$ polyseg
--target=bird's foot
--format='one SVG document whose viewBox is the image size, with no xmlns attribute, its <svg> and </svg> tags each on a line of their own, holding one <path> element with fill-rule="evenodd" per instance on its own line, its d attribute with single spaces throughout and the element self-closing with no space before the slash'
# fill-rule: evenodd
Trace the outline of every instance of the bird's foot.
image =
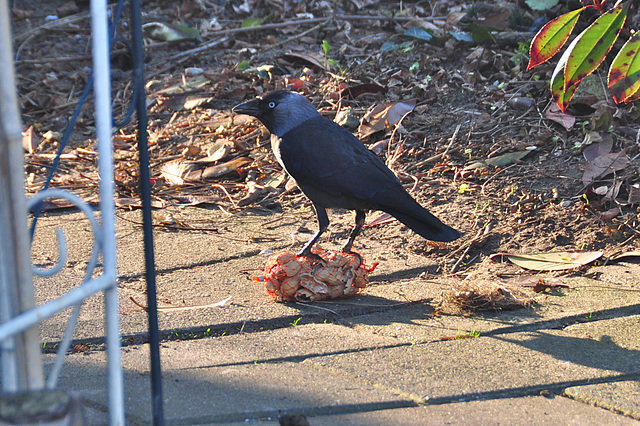
<svg viewBox="0 0 640 426">
<path fill-rule="evenodd" d="M 342 252 L 345 253 L 349 254 L 354 255 L 358 258 L 359 261 L 358 268 L 363 264 L 363 259 L 361 254 L 352 250 L 352 245 L 350 244 L 348 244 L 343 247 Z"/>
<path fill-rule="evenodd" d="M 315 253 L 313 253 L 310 247 L 305 247 L 295 256 L 300 257 L 306 257 L 324 263 L 322 264 L 326 264 L 326 262 L 322 257 Z"/>
</svg>

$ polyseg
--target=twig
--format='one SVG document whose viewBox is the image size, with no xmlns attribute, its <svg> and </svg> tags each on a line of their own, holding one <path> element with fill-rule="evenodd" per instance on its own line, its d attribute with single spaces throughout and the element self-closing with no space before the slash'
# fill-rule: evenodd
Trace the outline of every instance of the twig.
<svg viewBox="0 0 640 426">
<path fill-rule="evenodd" d="M 337 316 L 339 316 L 340 315 L 336 312 L 330 309 L 322 307 L 315 305 L 310 304 L 312 303 L 306 303 L 298 301 L 297 301 L 294 303 L 301 305 L 306 306 L 304 307 L 309 307 L 321 310 L 327 311 Z"/>
<path fill-rule="evenodd" d="M 488 223 L 483 229 L 482 228 L 474 238 L 470 240 L 467 247 L 456 263 L 453 266 L 450 272 L 451 274 L 455 273 L 458 267 L 461 263 L 470 250 L 472 246 L 476 243 L 482 242 L 484 240 L 489 236 L 491 231 L 493 227 L 492 223 Z"/>
<path fill-rule="evenodd" d="M 481 195 L 486 196 L 485 192 L 485 188 L 488 183 L 501 173 L 509 169 L 518 165 L 520 164 L 516 163 L 502 169 L 488 178 L 483 184 L 481 188 Z"/>
<path fill-rule="evenodd" d="M 323 27 L 329 23 L 333 19 L 334 18 L 330 17 L 311 28 L 302 32 L 270 46 L 262 52 L 279 47 L 292 41 L 298 39 Z"/>
<path fill-rule="evenodd" d="M 224 37 L 204 44 L 192 49 L 178 53 L 166 59 L 166 61 L 170 62 L 174 62 L 181 58 L 185 58 L 193 54 L 198 53 L 202 51 L 207 50 L 218 45 L 227 41 L 230 37 Z"/>
<path fill-rule="evenodd" d="M 234 207 L 235 208 L 237 209 L 238 207 L 237 205 L 225 187 L 219 184 L 214 184 L 213 187 L 216 187 L 222 190 L 227 196 L 230 201 Z M 225 211 L 223 210 L 224 213 L 230 214 Z"/>
<path fill-rule="evenodd" d="M 450 150 L 453 144 L 457 137 L 459 131 L 461 127 L 461 124 L 458 124 L 452 136 L 448 145 L 443 153 L 437 154 L 433 156 L 414 164 L 407 169 L 407 172 L 414 169 L 418 168 L 430 162 L 438 160 L 444 157 Z"/>
<path fill-rule="evenodd" d="M 177 306 L 175 307 L 157 307 L 158 311 L 173 311 L 190 310 L 207 308 L 222 307 L 230 300 L 233 298 L 230 296 L 225 299 L 221 301 L 210 304 L 202 305 Z M 148 307 L 138 302 L 130 295 L 130 300 L 136 305 L 146 311 Z"/>
</svg>

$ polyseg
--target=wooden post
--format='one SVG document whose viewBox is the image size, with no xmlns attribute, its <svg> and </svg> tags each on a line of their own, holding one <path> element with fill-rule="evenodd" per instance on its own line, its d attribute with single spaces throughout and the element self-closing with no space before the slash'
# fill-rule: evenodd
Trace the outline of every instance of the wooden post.
<svg viewBox="0 0 640 426">
<path fill-rule="evenodd" d="M 35 307 L 35 302 L 29 240 L 27 229 L 27 215 L 25 203 L 22 137 L 22 124 L 18 106 L 14 70 L 14 63 L 8 4 L 7 0 L 0 0 L 0 81 L 0 322 L 4 322 L 20 313 Z M 38 329 L 34 327 L 13 337 L 0 342 L 2 376 L 2 390 L 6 392 L 40 389 L 44 387 L 44 379 Z"/>
</svg>

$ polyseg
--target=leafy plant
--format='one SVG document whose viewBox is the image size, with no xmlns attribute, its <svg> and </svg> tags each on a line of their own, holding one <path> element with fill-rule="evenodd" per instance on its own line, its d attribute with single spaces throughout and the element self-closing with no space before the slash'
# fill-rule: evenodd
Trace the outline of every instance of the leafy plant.
<svg viewBox="0 0 640 426">
<path fill-rule="evenodd" d="M 526 58 L 528 54 L 529 50 L 529 48 L 528 43 L 524 42 L 518 42 L 518 48 L 517 48 L 514 56 L 510 58 L 510 61 L 514 63 L 516 65 L 520 65 Z"/>
<path fill-rule="evenodd" d="M 477 338 L 481 336 L 481 332 L 479 331 L 473 330 L 467 331 L 469 332 L 463 333 L 461 332 L 460 328 L 458 328 L 458 332 L 454 338 L 454 340 L 466 339 L 473 338 Z"/>
<path fill-rule="evenodd" d="M 323 39 L 322 43 L 322 47 L 324 54 L 324 64 L 325 68 L 328 68 L 328 64 L 338 69 L 341 75 L 344 75 L 345 71 L 334 58 L 329 58 L 329 51 L 331 50 L 331 46 L 327 40 Z"/>
<path fill-rule="evenodd" d="M 561 56 L 553 72 L 550 85 L 552 97 L 563 113 L 568 105 L 582 80 L 596 70 L 606 58 L 622 30 L 626 20 L 631 1 L 623 2 L 619 1 L 610 9 L 606 11 L 604 6 L 605 0 L 592 0 L 593 4 L 566 13 L 547 23 L 536 35 L 530 45 L 530 59 L 527 71 L 551 59 L 567 42 L 582 12 L 590 8 L 597 10 L 601 15 L 572 41 Z M 638 53 L 640 46 L 640 34 L 636 32 L 631 35 L 612 61 L 608 75 L 608 87 L 616 104 L 640 99 L 640 60 Z"/>
</svg>

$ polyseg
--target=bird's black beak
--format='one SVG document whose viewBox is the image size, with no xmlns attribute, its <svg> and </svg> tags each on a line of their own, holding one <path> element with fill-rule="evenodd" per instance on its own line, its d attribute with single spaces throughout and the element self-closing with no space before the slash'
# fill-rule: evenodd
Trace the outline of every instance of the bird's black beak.
<svg viewBox="0 0 640 426">
<path fill-rule="evenodd" d="M 259 105 L 260 99 L 255 99 L 250 101 L 240 104 L 232 108 L 232 112 L 239 114 L 246 114 L 251 116 L 258 117 L 260 113 Z"/>
</svg>

